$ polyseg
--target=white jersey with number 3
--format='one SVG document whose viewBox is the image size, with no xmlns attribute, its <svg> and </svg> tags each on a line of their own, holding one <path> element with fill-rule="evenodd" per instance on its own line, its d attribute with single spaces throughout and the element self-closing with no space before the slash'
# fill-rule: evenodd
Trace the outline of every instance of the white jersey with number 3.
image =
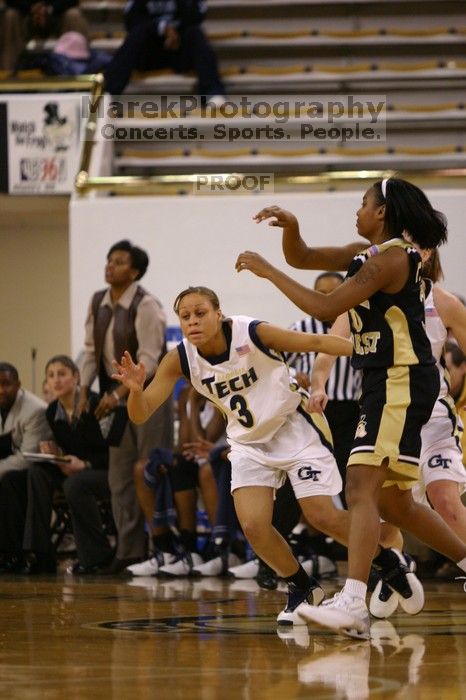
<svg viewBox="0 0 466 700">
<path fill-rule="evenodd" d="M 223 327 L 228 342 L 231 328 L 231 340 L 225 354 L 219 357 L 203 357 L 192 343 L 185 339 L 178 346 L 183 372 L 197 391 L 208 398 L 223 412 L 227 420 L 227 433 L 229 440 L 242 444 L 267 443 L 285 423 L 289 415 L 295 412 L 305 398 L 298 390 L 298 386 L 290 376 L 288 367 L 282 354 L 263 345 L 257 335 L 257 326 L 262 322 L 246 316 L 233 316 L 223 321 Z"/>
</svg>

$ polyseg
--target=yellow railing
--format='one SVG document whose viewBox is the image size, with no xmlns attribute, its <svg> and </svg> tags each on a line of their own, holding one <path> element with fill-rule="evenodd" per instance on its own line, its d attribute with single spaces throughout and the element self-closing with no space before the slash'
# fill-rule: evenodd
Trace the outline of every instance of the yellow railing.
<svg viewBox="0 0 466 700">
<path fill-rule="evenodd" d="M 83 144 L 78 171 L 75 181 L 75 187 L 78 192 L 81 192 L 89 179 L 89 175 L 92 153 L 93 148 L 95 144 L 95 135 L 99 110 L 99 106 L 104 93 L 104 76 L 100 73 L 93 76 L 89 106 L 89 113 L 86 124 Z"/>
<path fill-rule="evenodd" d="M 61 91 L 71 91 L 78 92 L 92 89 L 97 76 L 93 75 L 83 75 L 74 77 L 54 76 L 48 77 L 38 71 L 25 71 L 19 72 L 15 78 L 10 78 L 8 71 L 3 71 L 4 76 L 0 76 L 0 93 L 52 92 Z"/>
<path fill-rule="evenodd" d="M 75 186 L 76 192 L 83 196 L 93 191 L 106 192 L 130 196 L 135 195 L 173 194 L 191 192 L 197 174 L 145 176 L 123 176 L 93 177 L 89 175 L 96 133 L 97 117 L 104 90 L 103 78 L 101 74 L 68 78 L 40 78 L 21 81 L 17 80 L 8 80 L 0 81 L 0 92 L 7 93 L 57 91 L 90 91 L 89 111 Z M 375 180 L 391 174 L 387 170 L 377 169 L 361 169 L 357 171 L 352 170 L 324 171 L 309 174 L 305 172 L 299 173 L 276 175 L 274 179 L 275 189 L 282 191 L 294 191 L 359 186 L 362 180 Z M 462 187 L 466 187 L 466 169 L 434 169 L 428 170 L 403 170 L 403 176 L 421 185 L 455 184 Z M 238 178 L 250 177 L 250 173 L 234 173 Z M 408 149 L 396 149 L 400 152 L 408 153 Z M 209 179 L 219 174 L 206 174 Z"/>
</svg>

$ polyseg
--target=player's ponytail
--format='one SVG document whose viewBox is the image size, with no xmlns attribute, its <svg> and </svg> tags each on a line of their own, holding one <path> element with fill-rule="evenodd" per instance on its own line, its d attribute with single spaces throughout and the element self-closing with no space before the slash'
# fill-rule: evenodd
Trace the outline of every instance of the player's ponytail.
<svg viewBox="0 0 466 700">
<path fill-rule="evenodd" d="M 374 186 L 377 204 L 385 206 L 385 220 L 384 224 L 386 232 L 392 237 L 402 237 L 403 231 L 407 231 L 413 242 L 423 249 L 434 248 L 447 241 L 447 221 L 444 214 L 434 209 L 429 200 L 422 190 L 415 185 L 403 179 L 394 177 L 376 182 Z"/>
</svg>

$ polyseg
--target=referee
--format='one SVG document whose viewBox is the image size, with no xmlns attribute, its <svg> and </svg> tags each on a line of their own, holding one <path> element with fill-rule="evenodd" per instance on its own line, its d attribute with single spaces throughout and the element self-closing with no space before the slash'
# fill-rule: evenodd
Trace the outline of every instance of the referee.
<svg viewBox="0 0 466 700">
<path fill-rule="evenodd" d="M 359 406 L 358 402 L 361 386 L 361 373 L 351 367 L 351 357 L 337 356 L 326 386 L 326 392 L 329 399 L 325 410 L 325 414 L 333 436 L 335 457 L 343 482 L 343 490 L 340 495 L 345 508 L 344 488 L 346 481 L 346 467 L 355 432 L 359 417 Z M 295 369 L 297 382 L 307 390 L 310 384 L 310 376 L 316 353 L 290 353 L 285 356 L 289 366 Z M 291 328 L 298 331 L 312 333 L 327 333 L 335 320 L 321 321 L 308 316 L 292 324 Z M 343 282 L 344 278 L 339 272 L 328 271 L 320 274 L 316 279 L 314 285 L 314 290 L 327 294 L 331 292 Z"/>
</svg>

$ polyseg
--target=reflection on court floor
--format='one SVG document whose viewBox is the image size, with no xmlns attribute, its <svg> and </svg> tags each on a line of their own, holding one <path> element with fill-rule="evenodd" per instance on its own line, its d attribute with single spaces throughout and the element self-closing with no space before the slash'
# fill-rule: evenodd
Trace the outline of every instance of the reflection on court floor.
<svg viewBox="0 0 466 700">
<path fill-rule="evenodd" d="M 276 616 L 286 599 L 283 585 L 275 592 L 261 590 L 254 581 L 227 581 L 220 579 L 162 581 L 154 578 L 131 580 L 88 578 L 78 579 L 61 575 L 31 579 L 1 577 L 0 594 L 3 621 L 0 654 L 0 691 L 5 698 L 113 698 L 175 698 L 207 700 L 274 698 L 363 700 L 370 697 L 397 698 L 462 698 L 466 684 L 466 593 L 461 582 L 442 583 L 426 582 L 426 609 L 412 618 L 399 611 L 388 620 L 373 620 L 370 642 L 351 640 L 311 626 L 277 629 Z M 339 587 L 338 581 L 324 582 L 329 595 Z"/>
</svg>

